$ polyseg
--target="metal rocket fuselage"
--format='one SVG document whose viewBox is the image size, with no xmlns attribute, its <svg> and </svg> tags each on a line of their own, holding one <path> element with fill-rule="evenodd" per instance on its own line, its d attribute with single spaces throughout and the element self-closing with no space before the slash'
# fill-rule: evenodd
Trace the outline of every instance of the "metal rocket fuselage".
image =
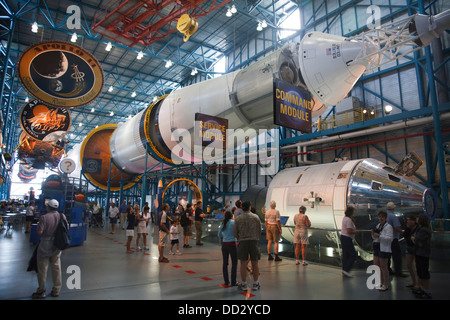
<svg viewBox="0 0 450 320">
<path fill-rule="evenodd" d="M 275 200 L 277 209 L 282 216 L 288 217 L 282 236 L 288 241 L 292 242 L 294 233 L 294 217 L 299 211 L 299 207 L 303 205 L 307 208 L 306 212 L 311 222 L 312 233 L 314 229 L 335 232 L 340 232 L 345 210 L 350 205 L 355 207 L 354 220 L 356 228 L 363 231 L 355 238 L 359 253 L 363 258 L 369 256 L 372 248 L 372 238 L 369 231 L 378 223 L 377 213 L 381 210 L 386 210 L 386 204 L 393 201 L 396 206 L 395 213 L 403 223 L 407 214 L 418 214 L 426 213 L 431 219 L 435 217 L 437 208 L 436 198 L 432 190 L 407 178 L 395 174 L 393 169 L 378 160 L 369 158 L 364 159 L 290 168 L 283 170 L 276 175 L 269 185 L 266 196 L 265 207 L 269 208 L 270 201 Z"/>
</svg>

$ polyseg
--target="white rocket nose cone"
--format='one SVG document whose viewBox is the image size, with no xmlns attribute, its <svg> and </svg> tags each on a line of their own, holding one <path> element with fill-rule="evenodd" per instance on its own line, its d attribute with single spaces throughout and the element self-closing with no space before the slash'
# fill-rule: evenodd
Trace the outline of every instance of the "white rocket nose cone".
<svg viewBox="0 0 450 320">
<path fill-rule="evenodd" d="M 361 61 L 355 62 L 360 54 L 365 50 L 371 50 L 374 48 L 364 48 L 362 43 L 339 36 L 316 32 L 312 32 L 305 35 L 300 46 L 300 60 L 299 62 L 301 73 L 310 92 L 322 103 L 328 106 L 336 105 L 346 96 L 360 76 L 365 72 L 366 68 L 370 61 Z"/>
</svg>

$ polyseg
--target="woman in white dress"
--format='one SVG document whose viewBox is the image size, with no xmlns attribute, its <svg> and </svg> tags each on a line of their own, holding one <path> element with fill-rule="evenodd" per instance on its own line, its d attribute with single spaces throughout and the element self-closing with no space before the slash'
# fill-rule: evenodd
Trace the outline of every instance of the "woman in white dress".
<svg viewBox="0 0 450 320">
<path fill-rule="evenodd" d="M 141 249 L 139 246 L 140 238 L 142 234 L 144 246 L 144 251 L 148 251 L 149 249 L 147 246 L 147 225 L 150 219 L 149 211 L 149 207 L 144 207 L 144 209 L 142 213 L 136 213 L 136 217 L 139 222 L 138 223 L 137 229 L 136 248 L 137 251 L 141 251 Z"/>
</svg>

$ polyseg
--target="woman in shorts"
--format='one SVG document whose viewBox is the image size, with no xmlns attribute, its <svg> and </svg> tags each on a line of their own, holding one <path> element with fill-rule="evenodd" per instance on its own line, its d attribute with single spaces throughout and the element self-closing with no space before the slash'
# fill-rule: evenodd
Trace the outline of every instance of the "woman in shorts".
<svg viewBox="0 0 450 320">
<path fill-rule="evenodd" d="M 379 223 L 375 229 L 371 230 L 373 239 L 373 253 L 374 265 L 379 266 L 381 273 L 381 284 L 377 290 L 384 291 L 388 290 L 389 286 L 389 280 L 388 261 L 391 255 L 391 245 L 393 238 L 393 227 L 386 222 L 387 218 L 387 213 L 384 211 L 380 211 L 378 214 Z"/>
<path fill-rule="evenodd" d="M 131 250 L 131 243 L 134 236 L 134 230 L 136 218 L 135 214 L 134 214 L 131 206 L 130 205 L 127 209 L 127 224 L 126 235 L 128 239 L 127 242 L 127 253 L 132 253 L 135 252 Z"/>
<path fill-rule="evenodd" d="M 311 224 L 308 217 L 305 213 L 307 207 L 301 206 L 298 214 L 294 216 L 295 231 L 294 232 L 294 242 L 296 246 L 295 251 L 296 261 L 296 265 L 299 265 L 300 247 L 302 252 L 302 261 L 303 259 L 302 265 L 305 266 L 309 263 L 306 262 L 306 248 L 309 243 L 307 227 L 309 227 Z"/>
</svg>

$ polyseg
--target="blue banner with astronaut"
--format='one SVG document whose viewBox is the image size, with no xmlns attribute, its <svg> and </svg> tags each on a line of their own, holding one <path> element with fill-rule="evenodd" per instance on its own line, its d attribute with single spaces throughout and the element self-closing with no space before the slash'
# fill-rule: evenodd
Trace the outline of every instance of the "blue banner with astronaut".
<svg viewBox="0 0 450 320">
<path fill-rule="evenodd" d="M 312 98 L 309 92 L 291 84 L 279 79 L 274 79 L 274 124 L 300 131 L 304 133 L 311 133 L 312 131 L 311 125 L 312 121 L 311 117 L 312 103 Z"/>
</svg>

